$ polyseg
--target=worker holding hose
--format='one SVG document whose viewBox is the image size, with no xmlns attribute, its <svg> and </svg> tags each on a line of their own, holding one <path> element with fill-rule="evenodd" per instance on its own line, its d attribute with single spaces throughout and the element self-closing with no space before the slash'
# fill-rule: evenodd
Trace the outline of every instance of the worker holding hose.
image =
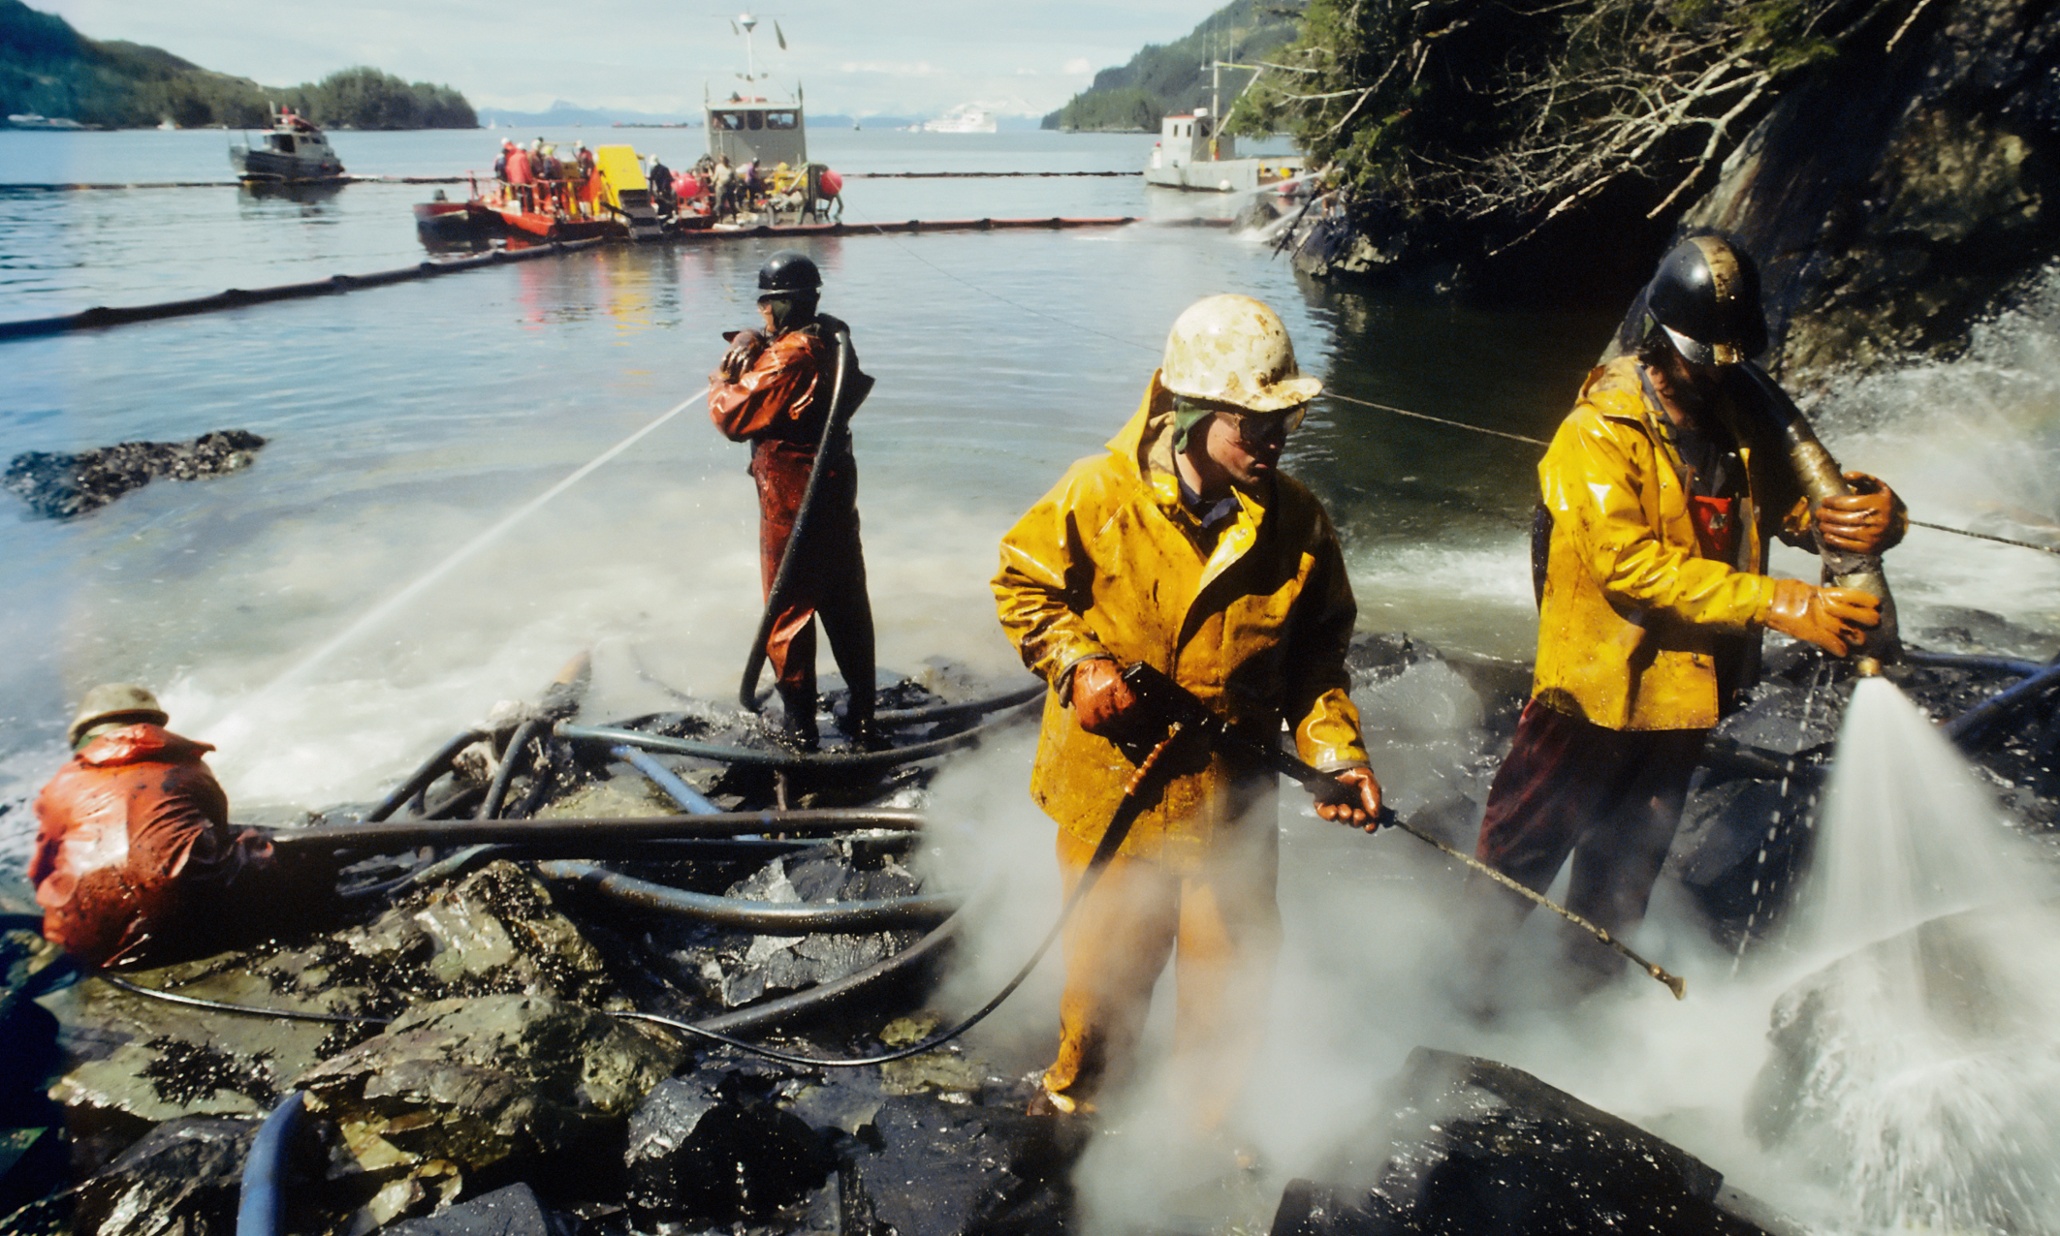
<svg viewBox="0 0 2060 1236">
<path fill-rule="evenodd" d="M 1626 324 L 1625 354 L 1592 371 L 1539 466 L 1541 496 L 1532 560 L 1541 613 L 1534 691 L 1490 791 L 1476 856 L 1541 893 L 1572 855 L 1568 908 L 1618 936 L 1639 924 L 1682 814 L 1689 783 L 1711 729 L 1757 675 L 1761 629 L 1773 629 L 1841 657 L 1860 647 L 1882 617 L 1881 600 L 1868 592 L 1768 576 L 1767 555 L 1772 536 L 1805 548 L 1872 556 L 1898 543 L 1908 523 L 1900 500 L 1876 478 L 1847 472 L 1848 495 L 1807 502 L 1751 358 L 1768 344 L 1757 273 L 1751 259 L 1719 236 L 1686 239 L 1665 257 Z M 1487 908 L 1474 938 L 1479 966 L 1488 970 L 1530 903 L 1486 889 Z M 1619 974 L 1623 961 L 1586 935 L 1568 935 L 1583 989 Z"/>
<path fill-rule="evenodd" d="M 848 326 L 817 311 L 821 276 L 811 259 L 795 251 L 778 251 L 769 258 L 758 273 L 758 305 L 764 329 L 730 332 L 730 347 L 710 379 L 709 411 L 715 426 L 731 440 L 752 445 L 750 467 L 759 494 L 762 580 L 771 613 L 764 646 L 783 706 L 785 738 L 803 752 L 819 746 L 814 620 L 819 616 L 850 697 L 840 728 L 859 746 L 875 746 L 875 638 L 860 538 L 855 464 L 848 432 L 832 432 L 824 455 L 840 346 L 848 347 Z M 803 537 L 794 536 L 812 471 L 824 467 Z M 845 383 L 846 416 L 871 383 L 860 374 Z M 797 560 L 781 572 L 791 543 Z"/>
<path fill-rule="evenodd" d="M 1059 826 L 1056 853 L 1069 896 L 1136 782 L 1138 763 L 1167 733 L 1121 676 L 1136 661 L 1169 675 L 1239 731 L 1276 746 L 1285 723 L 1302 758 L 1345 781 L 1348 798 L 1318 806 L 1324 817 L 1370 826 L 1380 810 L 1380 788 L 1367 764 L 1344 661 L 1357 612 L 1333 526 L 1318 499 L 1277 467 L 1285 441 L 1322 385 L 1299 371 L 1285 327 L 1269 307 L 1243 295 L 1205 297 L 1178 316 L 1137 413 L 1100 455 L 1080 461 L 1004 536 L 994 589 L 1002 624 L 1029 667 L 1050 685 L 1030 792 Z M 1067 924 L 1059 1049 L 1032 1110 L 1065 1114 L 1088 1109 L 1128 1063 L 1159 974 L 1173 955 L 1178 983 L 1176 1085 L 1199 1129 L 1220 1128 L 1252 1056 L 1278 938 L 1276 775 L 1255 756 L 1204 744 L 1163 745 L 1160 790 L 1137 811 L 1119 847 Z"/>
<path fill-rule="evenodd" d="M 269 912 L 262 904 L 274 865 L 270 845 L 259 833 L 230 826 L 226 796 L 202 758 L 213 748 L 164 729 L 168 717 L 151 691 L 131 684 L 108 684 L 89 690 L 66 736 L 76 754 L 43 789 L 34 803 L 40 827 L 28 874 L 44 913 L 44 935 L 83 963 L 100 966 L 160 963 L 198 954 Z"/>
</svg>

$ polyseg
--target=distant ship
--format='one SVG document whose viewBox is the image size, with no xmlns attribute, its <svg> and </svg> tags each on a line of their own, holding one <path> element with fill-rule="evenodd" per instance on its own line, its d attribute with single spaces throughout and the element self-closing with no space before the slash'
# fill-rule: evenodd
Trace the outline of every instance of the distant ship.
<svg viewBox="0 0 2060 1236">
<path fill-rule="evenodd" d="M 7 115 L 8 126 L 20 129 L 73 131 L 85 129 L 87 126 L 75 120 L 67 118 L 49 118 L 33 113 Z"/>
<path fill-rule="evenodd" d="M 993 133 L 997 131 L 997 123 L 993 114 L 972 105 L 964 105 L 949 111 L 942 117 L 924 122 L 921 126 L 921 131 L 939 133 Z"/>
<path fill-rule="evenodd" d="M 280 107 L 265 141 L 231 145 L 229 157 L 240 179 L 248 181 L 286 181 L 336 180 L 344 176 L 344 168 L 325 136 L 317 126 L 288 107 Z"/>
</svg>

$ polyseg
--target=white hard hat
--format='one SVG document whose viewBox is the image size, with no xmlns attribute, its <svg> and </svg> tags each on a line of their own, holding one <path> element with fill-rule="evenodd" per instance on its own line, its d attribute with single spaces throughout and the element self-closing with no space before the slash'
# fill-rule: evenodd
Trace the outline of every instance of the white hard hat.
<svg viewBox="0 0 2060 1236">
<path fill-rule="evenodd" d="M 1286 328 L 1276 313 L 1262 301 L 1243 295 L 1221 294 L 1204 298 L 1184 310 L 1169 331 L 1161 371 L 1161 383 L 1175 395 L 1224 403 L 1256 412 L 1280 411 L 1307 403 L 1322 391 L 1321 380 L 1301 375 Z"/>
<path fill-rule="evenodd" d="M 168 717 L 155 695 L 146 688 L 135 684 L 116 683 L 97 686 L 87 692 L 76 715 L 67 732 L 67 742 L 75 746 L 82 734 L 95 726 L 108 721 L 146 722 L 159 725 L 166 724 Z"/>
</svg>

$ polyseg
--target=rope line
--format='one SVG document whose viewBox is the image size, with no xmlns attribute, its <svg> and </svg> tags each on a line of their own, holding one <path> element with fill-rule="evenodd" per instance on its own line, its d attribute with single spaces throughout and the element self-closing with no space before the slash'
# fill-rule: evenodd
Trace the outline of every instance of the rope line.
<svg viewBox="0 0 2060 1236">
<path fill-rule="evenodd" d="M 1909 519 L 1909 525 L 1949 533 L 1965 537 L 2052 554 L 2060 555 L 2060 547 L 2045 545 L 1913 519 Z"/>
</svg>

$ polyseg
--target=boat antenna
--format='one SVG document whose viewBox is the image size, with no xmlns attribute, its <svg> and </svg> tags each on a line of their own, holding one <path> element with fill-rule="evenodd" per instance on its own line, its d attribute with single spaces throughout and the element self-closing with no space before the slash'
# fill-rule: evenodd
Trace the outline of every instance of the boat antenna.
<svg viewBox="0 0 2060 1236">
<path fill-rule="evenodd" d="M 753 32 L 758 22 L 757 18 L 749 13 L 739 15 L 733 22 L 733 26 L 741 30 L 747 44 L 747 73 L 744 78 L 747 82 L 756 80 Z"/>
</svg>

